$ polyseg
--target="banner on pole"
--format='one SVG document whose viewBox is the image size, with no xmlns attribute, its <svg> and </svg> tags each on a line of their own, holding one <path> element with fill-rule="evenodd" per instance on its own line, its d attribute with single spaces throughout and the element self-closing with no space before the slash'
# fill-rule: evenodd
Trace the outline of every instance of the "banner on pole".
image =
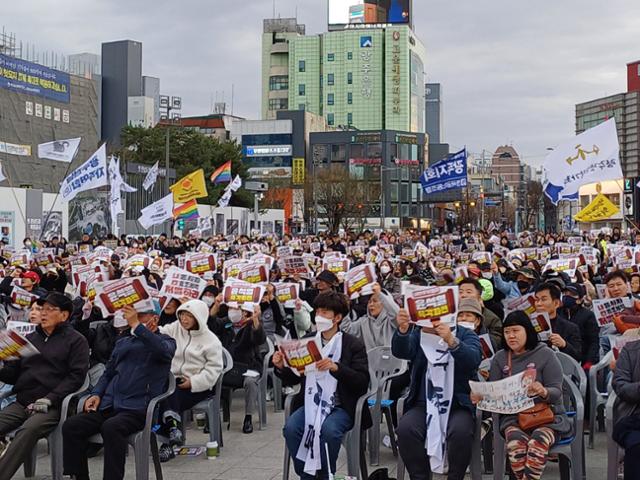
<svg viewBox="0 0 640 480">
<path fill-rule="evenodd" d="M 434 164 L 430 167 L 421 175 L 420 180 L 424 193 L 429 194 L 459 188 L 463 188 L 467 186 L 467 153 L 465 148 L 461 151 L 451 155 L 445 159 Z"/>
</svg>

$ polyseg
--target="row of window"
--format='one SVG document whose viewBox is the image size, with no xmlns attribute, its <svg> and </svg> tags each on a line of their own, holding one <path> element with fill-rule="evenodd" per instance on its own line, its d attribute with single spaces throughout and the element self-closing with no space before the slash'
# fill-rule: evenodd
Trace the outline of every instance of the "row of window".
<svg viewBox="0 0 640 480">
<path fill-rule="evenodd" d="M 335 125 L 335 117 L 334 113 L 327 113 L 327 124 L 331 126 Z M 351 113 L 347 113 L 347 125 L 352 125 L 353 123 L 353 114 Z M 333 103 L 329 104 L 332 105 Z"/>
<path fill-rule="evenodd" d="M 306 71 L 306 61 L 304 60 L 299 60 L 298 67 L 299 72 L 302 73 Z M 327 56 L 327 62 L 331 62 L 335 61 L 335 54 L 333 53 L 328 53 Z M 347 60 L 353 60 L 353 52 L 347 52 Z"/>
<path fill-rule="evenodd" d="M 327 105 L 334 105 L 335 101 L 335 94 L 333 93 L 328 93 L 327 96 Z M 298 95 L 301 96 L 305 96 L 306 94 L 306 85 L 304 84 L 299 84 L 298 89 Z M 351 105 L 353 102 L 353 96 L 352 92 L 348 92 L 347 95 L 347 104 Z"/>
<path fill-rule="evenodd" d="M 269 80 L 269 87 L 270 91 L 288 90 L 289 86 L 289 76 L 271 76 Z"/>
</svg>

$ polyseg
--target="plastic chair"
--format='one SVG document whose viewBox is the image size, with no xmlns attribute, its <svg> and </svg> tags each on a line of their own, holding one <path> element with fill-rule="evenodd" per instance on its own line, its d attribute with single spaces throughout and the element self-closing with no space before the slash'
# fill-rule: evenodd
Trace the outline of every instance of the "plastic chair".
<svg viewBox="0 0 640 480">
<path fill-rule="evenodd" d="M 147 408 L 144 429 L 128 437 L 128 443 L 134 448 L 136 480 L 149 480 L 149 453 L 151 453 L 153 460 L 156 478 L 158 480 L 163 479 L 161 464 L 159 459 L 157 439 L 156 435 L 153 431 L 154 420 L 156 408 L 160 401 L 164 400 L 174 393 L 176 385 L 174 375 L 169 372 L 167 390 L 163 393 L 151 399 Z M 92 443 L 102 444 L 103 440 L 100 434 L 90 437 L 89 441 Z"/>
<path fill-rule="evenodd" d="M 614 441 L 612 437 L 614 421 L 614 408 L 617 397 L 615 391 L 611 390 L 609 394 L 605 407 L 605 416 L 604 420 L 607 439 L 607 480 L 617 480 L 618 476 L 618 469 L 620 464 L 624 458 L 624 450 Z"/>
<path fill-rule="evenodd" d="M 369 392 L 358 399 L 356 406 L 355 419 L 353 428 L 345 435 L 342 442 L 346 449 L 347 457 L 347 466 L 348 476 L 354 477 L 360 480 L 368 480 L 368 469 L 366 459 L 365 447 L 366 443 L 366 431 L 362 431 L 362 416 L 365 403 L 371 394 L 371 390 Z M 290 466 L 291 456 L 285 441 L 284 450 L 283 475 L 283 480 L 289 480 Z M 296 392 L 286 397 L 284 411 L 285 422 L 289 418 L 294 397 L 300 388 L 296 388 Z"/>
<path fill-rule="evenodd" d="M 224 374 L 231 370 L 233 366 L 233 360 L 231 355 L 227 350 L 223 348 L 223 369 L 213 389 L 213 395 L 205 400 L 200 402 L 190 409 L 191 412 L 205 412 L 207 416 L 209 429 L 210 442 L 218 442 L 220 449 L 223 445 L 220 411 L 221 398 L 222 390 L 222 386 Z M 189 410 L 182 412 L 182 420 L 183 438 L 186 438 L 185 428 L 187 415 Z"/>
<path fill-rule="evenodd" d="M 557 441 L 551 448 L 549 453 L 559 455 L 561 479 L 568 480 L 569 461 L 572 480 L 583 480 L 584 441 L 583 436 L 584 406 L 582 395 L 577 385 L 565 374 L 563 380 L 563 389 L 569 393 L 571 405 L 575 407 L 575 411 L 568 414 L 574 424 L 574 435 L 568 438 Z M 503 480 L 505 468 L 505 441 L 500 432 L 499 425 L 499 415 L 494 414 L 494 476 L 494 480 Z"/>
<path fill-rule="evenodd" d="M 391 408 L 394 401 L 389 399 L 391 380 L 404 374 L 407 370 L 407 361 L 392 356 L 391 347 L 384 346 L 373 348 L 367 352 L 371 385 L 371 390 L 375 392 L 375 397 L 368 400 L 368 405 L 372 414 L 373 425 L 369 433 L 370 464 L 375 466 L 379 465 L 380 437 L 380 426 L 383 414 L 386 421 L 394 456 L 397 456 L 397 446 L 391 414 Z"/>
<path fill-rule="evenodd" d="M 89 375 L 87 375 L 83 384 L 80 389 L 64 398 L 60 410 L 60 419 L 57 426 L 47 437 L 50 453 L 52 479 L 57 480 L 62 480 L 63 476 L 62 453 L 63 444 L 62 437 L 62 426 L 68 417 L 70 402 L 75 398 L 82 394 L 89 386 Z M 36 472 L 37 454 L 37 446 L 33 448 L 30 455 L 26 456 L 23 467 L 25 477 L 34 477 Z M 6 392 L 0 395 L 0 400 L 7 397 L 11 396 L 12 392 Z M 10 436 L 16 433 L 14 431 Z"/>
<path fill-rule="evenodd" d="M 613 351 L 609 351 L 596 365 L 593 365 L 589 371 L 589 391 L 590 395 L 589 414 L 590 424 L 588 445 L 590 449 L 594 449 L 594 439 L 597 426 L 602 432 L 602 418 L 599 414 L 600 410 L 605 408 L 609 394 L 608 392 L 603 392 L 598 388 L 599 378 L 600 375 L 605 376 L 610 364 L 613 359 Z M 601 383 L 606 385 L 606 381 Z"/>
</svg>

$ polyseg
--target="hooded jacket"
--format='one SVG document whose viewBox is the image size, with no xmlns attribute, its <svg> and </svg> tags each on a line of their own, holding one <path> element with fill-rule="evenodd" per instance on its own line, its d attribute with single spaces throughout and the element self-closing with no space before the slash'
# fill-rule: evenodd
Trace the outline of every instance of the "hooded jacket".
<svg viewBox="0 0 640 480">
<path fill-rule="evenodd" d="M 223 360 L 222 345 L 219 339 L 209 329 L 207 325 L 208 315 L 208 307 L 202 300 L 191 300 L 180 306 L 177 311 L 178 315 L 183 311 L 191 313 L 197 321 L 198 329 L 194 330 L 186 330 L 182 325 L 179 320 L 168 325 L 159 327 L 160 332 L 173 338 L 176 342 L 176 349 L 171 366 L 172 373 L 177 377 L 186 377 L 190 379 L 192 392 L 196 393 L 212 389 L 216 383 L 223 370 Z"/>
</svg>

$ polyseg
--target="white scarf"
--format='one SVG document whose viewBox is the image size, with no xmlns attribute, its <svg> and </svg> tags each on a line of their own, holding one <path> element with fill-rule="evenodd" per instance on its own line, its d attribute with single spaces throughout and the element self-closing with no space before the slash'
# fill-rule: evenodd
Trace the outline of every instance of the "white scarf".
<svg viewBox="0 0 640 480">
<path fill-rule="evenodd" d="M 440 337 L 431 334 L 421 333 L 420 344 L 427 360 L 425 385 L 426 401 L 426 417 L 427 429 L 425 445 L 430 462 L 431 471 L 443 475 L 447 469 L 446 445 L 447 429 L 453 395 L 454 379 L 454 358 L 450 353 L 448 347 Z"/>
<path fill-rule="evenodd" d="M 337 387 L 337 379 L 327 371 L 312 370 L 306 372 L 305 409 L 305 429 L 296 458 L 305 462 L 304 472 L 313 475 L 321 468 L 320 434 L 322 425 L 335 406 L 335 395 Z M 342 333 L 338 332 L 322 349 L 322 358 L 329 358 L 336 363 L 340 362 L 342 347 Z M 317 341 L 321 345 L 322 340 L 321 333 L 317 333 Z"/>
</svg>

